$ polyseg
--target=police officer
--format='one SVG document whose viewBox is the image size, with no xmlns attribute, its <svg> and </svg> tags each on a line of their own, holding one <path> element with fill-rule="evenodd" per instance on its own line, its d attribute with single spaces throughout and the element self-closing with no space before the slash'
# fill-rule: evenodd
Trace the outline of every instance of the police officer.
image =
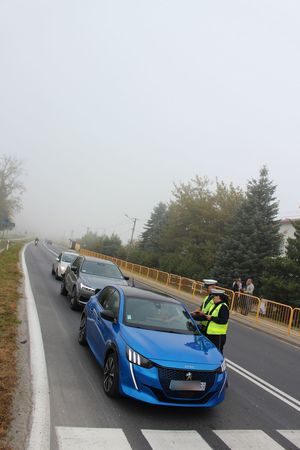
<svg viewBox="0 0 300 450">
<path fill-rule="evenodd" d="M 213 289 L 211 290 L 212 302 L 205 316 L 207 323 L 206 327 L 205 332 L 206 337 L 210 339 L 213 344 L 218 348 L 221 353 L 223 353 L 223 348 L 225 344 L 229 318 L 229 314 L 228 297 L 223 290 Z"/>
<path fill-rule="evenodd" d="M 209 312 L 210 307 L 213 303 L 213 296 L 211 295 L 211 291 L 216 288 L 216 286 L 218 282 L 217 280 L 209 279 L 203 279 L 204 286 L 209 294 L 204 298 L 204 300 L 200 308 L 198 308 L 192 312 L 192 316 L 197 320 L 201 320 L 201 330 L 205 330 L 209 322 L 205 319 L 205 315 Z"/>
</svg>

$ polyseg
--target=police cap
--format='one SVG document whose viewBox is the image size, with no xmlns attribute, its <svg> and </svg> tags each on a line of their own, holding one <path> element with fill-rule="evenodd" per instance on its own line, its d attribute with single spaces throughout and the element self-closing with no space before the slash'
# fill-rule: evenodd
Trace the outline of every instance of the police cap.
<svg viewBox="0 0 300 450">
<path fill-rule="evenodd" d="M 213 285 L 217 285 L 218 281 L 213 279 L 203 279 L 203 282 L 206 287 L 209 286 Z"/>
</svg>

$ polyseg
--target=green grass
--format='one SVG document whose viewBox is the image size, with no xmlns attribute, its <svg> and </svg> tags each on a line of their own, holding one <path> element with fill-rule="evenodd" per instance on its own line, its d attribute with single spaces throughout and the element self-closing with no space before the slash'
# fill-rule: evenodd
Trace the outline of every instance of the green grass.
<svg viewBox="0 0 300 450">
<path fill-rule="evenodd" d="M 16 366 L 16 359 L 17 341 L 16 339 L 19 322 L 17 314 L 18 303 L 22 297 L 21 285 L 22 281 L 22 276 L 19 266 L 19 258 L 20 250 L 24 244 L 23 242 L 11 243 L 10 250 L 0 253 L 0 449 L 10 449 L 6 442 L 7 433 L 12 419 L 12 409 L 14 390 L 17 381 Z"/>
</svg>

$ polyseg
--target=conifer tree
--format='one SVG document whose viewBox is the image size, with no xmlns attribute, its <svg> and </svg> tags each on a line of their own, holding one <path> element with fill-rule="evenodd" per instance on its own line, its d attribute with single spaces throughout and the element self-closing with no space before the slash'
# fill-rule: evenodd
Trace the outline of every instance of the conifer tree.
<svg viewBox="0 0 300 450">
<path fill-rule="evenodd" d="M 232 281 L 235 277 L 239 276 L 245 281 L 247 277 L 253 278 L 257 294 L 259 291 L 263 267 L 263 262 L 266 257 L 273 257 L 279 255 L 279 250 L 281 241 L 281 237 L 279 233 L 279 222 L 276 218 L 278 211 L 278 203 L 274 196 L 276 186 L 269 179 L 267 168 L 264 166 L 260 171 L 258 180 L 253 179 L 249 181 L 247 186 L 246 197 L 227 229 L 223 240 L 217 253 L 216 262 L 213 273 L 223 286 L 231 286 Z"/>
<path fill-rule="evenodd" d="M 294 238 L 289 238 L 287 245 L 287 252 L 285 256 L 274 258 L 269 258 L 265 261 L 265 265 L 262 280 L 262 293 L 265 298 L 273 299 L 282 303 L 300 307 L 300 221 L 294 221 L 295 233 Z"/>
</svg>

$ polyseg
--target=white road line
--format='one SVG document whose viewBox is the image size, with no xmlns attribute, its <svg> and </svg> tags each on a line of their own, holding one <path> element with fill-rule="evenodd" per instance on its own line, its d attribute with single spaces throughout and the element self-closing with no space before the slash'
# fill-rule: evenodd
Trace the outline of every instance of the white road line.
<svg viewBox="0 0 300 450">
<path fill-rule="evenodd" d="M 51 249 L 46 246 L 44 242 L 42 244 L 44 247 L 45 248 L 50 252 L 56 256 L 58 256 L 58 253 L 55 252 Z"/>
<path fill-rule="evenodd" d="M 25 293 L 27 306 L 27 312 L 29 332 L 30 350 L 30 356 L 32 395 L 32 403 L 31 426 L 30 434 L 28 438 L 27 447 L 28 450 L 46 450 L 50 448 L 50 411 L 49 390 L 47 370 L 43 343 L 40 325 L 35 302 L 30 284 L 28 272 L 25 260 L 25 250 L 29 244 L 26 244 L 22 251 L 22 268 L 24 276 Z"/>
<path fill-rule="evenodd" d="M 214 430 L 214 433 L 232 450 L 248 450 L 252 449 L 259 450 L 284 450 L 284 448 L 278 444 L 269 436 L 261 430 Z"/>
<path fill-rule="evenodd" d="M 200 435 L 197 431 L 192 430 L 188 431 L 166 430 L 147 430 L 143 429 L 145 430 L 141 430 L 145 438 L 146 438 L 153 450 L 196 450 L 210 450 L 212 449 Z"/>
<path fill-rule="evenodd" d="M 122 429 L 106 428 L 91 428 L 69 427 L 56 427 L 56 432 L 58 441 L 58 445 L 60 450 L 113 450 L 131 450 L 131 447 Z"/>
<path fill-rule="evenodd" d="M 226 362 L 227 362 L 231 365 L 232 365 L 241 371 L 252 377 L 256 380 L 268 387 L 269 387 L 275 391 L 276 392 L 290 400 L 300 406 L 300 401 L 293 397 L 280 390 L 274 386 L 267 382 L 261 378 L 260 378 L 251 372 L 247 370 L 235 363 L 231 361 L 226 358 Z"/>
<path fill-rule="evenodd" d="M 232 362 L 226 358 L 227 367 L 236 372 L 245 378 L 253 383 L 280 400 L 293 408 L 300 413 L 299 401 L 293 397 L 290 396 L 269 383 L 266 382 L 252 373 Z"/>
<path fill-rule="evenodd" d="M 298 448 L 300 449 L 300 430 L 276 430 L 281 434 L 288 440 Z"/>
</svg>

